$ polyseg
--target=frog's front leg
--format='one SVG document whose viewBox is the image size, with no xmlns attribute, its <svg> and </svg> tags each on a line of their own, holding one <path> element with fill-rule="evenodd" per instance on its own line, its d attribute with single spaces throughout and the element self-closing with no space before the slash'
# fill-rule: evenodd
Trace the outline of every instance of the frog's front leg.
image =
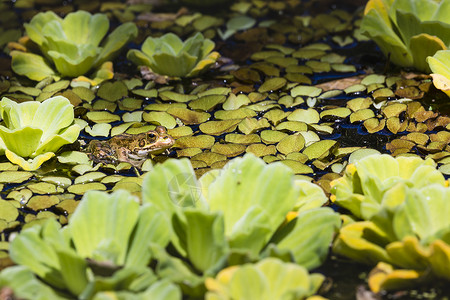
<svg viewBox="0 0 450 300">
<path fill-rule="evenodd" d="M 128 149 L 124 147 L 121 147 L 115 150 L 118 161 L 125 162 L 130 162 L 129 155 L 131 151 Z"/>
</svg>

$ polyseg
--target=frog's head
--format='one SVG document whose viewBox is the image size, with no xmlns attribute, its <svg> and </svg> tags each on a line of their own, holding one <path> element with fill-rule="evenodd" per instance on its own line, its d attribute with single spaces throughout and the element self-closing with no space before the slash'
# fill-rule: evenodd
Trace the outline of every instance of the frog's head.
<svg viewBox="0 0 450 300">
<path fill-rule="evenodd" d="M 157 126 L 155 129 L 147 132 L 143 135 L 139 136 L 139 140 L 137 141 L 136 145 L 129 154 L 129 156 L 136 156 L 135 159 L 137 159 L 146 157 L 150 154 L 159 154 L 166 150 L 174 145 L 175 141 L 167 132 L 166 128 L 162 126 Z"/>
</svg>

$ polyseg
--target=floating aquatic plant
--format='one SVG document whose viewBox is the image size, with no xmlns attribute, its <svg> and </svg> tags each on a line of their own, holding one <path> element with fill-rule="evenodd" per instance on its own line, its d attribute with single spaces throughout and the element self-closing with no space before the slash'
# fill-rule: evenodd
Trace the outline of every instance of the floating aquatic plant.
<svg viewBox="0 0 450 300">
<path fill-rule="evenodd" d="M 221 170 L 210 171 L 197 180 L 188 159 L 169 160 L 150 171 L 144 181 L 143 188 L 143 202 L 154 205 L 164 212 L 172 222 L 174 233 L 171 238 L 171 243 L 179 254 L 179 258 L 162 255 L 157 258 L 163 267 L 162 272 L 189 289 L 198 290 L 206 276 L 214 276 L 217 271 L 227 266 L 232 261 L 235 265 L 269 256 L 281 257 L 311 269 L 320 265 L 326 257 L 328 246 L 340 224 L 338 215 L 329 208 L 320 207 L 327 199 L 318 186 L 306 181 L 295 181 L 291 170 L 280 163 L 266 164 L 260 159 L 250 154 L 240 158 L 234 159 Z"/>
<path fill-rule="evenodd" d="M 390 189 L 398 183 L 403 182 L 409 186 L 420 188 L 433 184 L 446 185 L 446 181 L 441 172 L 436 169 L 434 161 L 430 159 L 424 160 L 418 157 L 400 157 L 394 158 L 389 155 L 374 154 L 367 157 L 347 166 L 343 177 L 337 179 L 332 182 L 332 194 L 331 199 L 341 206 L 346 208 L 355 216 L 361 219 L 369 219 L 378 212 L 383 205 L 383 200 L 384 194 L 390 191 Z"/>
<path fill-rule="evenodd" d="M 332 198 L 338 204 L 354 214 L 350 217 L 344 217 L 345 223 L 334 244 L 333 251 L 357 261 L 370 264 L 383 263 L 378 266 L 383 272 L 373 272 L 368 282 L 375 293 L 382 289 L 397 289 L 413 285 L 426 278 L 435 277 L 450 280 L 450 221 L 448 217 L 450 210 L 450 190 L 442 174 L 437 170 L 432 160 L 423 160 L 417 157 L 400 157 L 396 158 L 386 155 L 371 155 L 347 167 L 343 177 L 332 182 Z"/>
<path fill-rule="evenodd" d="M 226 29 L 223 33 L 220 29 L 218 29 L 218 33 L 220 37 L 224 40 L 228 39 L 231 36 L 240 30 L 244 30 L 248 29 L 252 27 L 256 24 L 256 20 L 248 16 L 244 15 L 239 15 L 230 19 L 226 24 Z"/>
<path fill-rule="evenodd" d="M 5 97 L 0 101 L 0 114 L 3 120 L 0 126 L 0 151 L 5 154 L 10 161 L 20 166 L 25 170 L 36 170 L 46 161 L 50 159 L 63 145 L 72 143 L 79 137 L 80 127 L 74 123 L 74 114 L 73 107 L 67 98 L 60 96 L 55 96 L 42 102 L 32 101 L 24 102 L 19 104 Z"/>
<path fill-rule="evenodd" d="M 427 58 L 427 61 L 433 74 L 431 74 L 433 79 L 433 83 L 437 89 L 441 90 L 447 94 L 450 98 L 450 50 L 440 50 L 442 51 L 437 51 L 435 55 Z"/>
<path fill-rule="evenodd" d="M 12 68 L 15 73 L 26 76 L 31 79 L 38 81 L 50 76 L 57 80 L 61 77 L 76 77 L 84 75 L 93 70 L 99 70 L 93 77 L 97 77 L 96 83 L 102 80 L 112 78 L 112 72 L 107 70 L 111 68 L 107 62 L 113 59 L 128 42 L 137 36 L 137 27 L 132 23 L 126 23 L 121 25 L 105 38 L 109 28 L 109 20 L 105 14 L 91 14 L 85 11 L 70 13 L 63 19 L 51 11 L 38 13 L 29 23 L 24 25 L 28 36 L 39 48 L 41 53 L 22 52 L 17 50 L 11 51 L 12 61 Z"/>
<path fill-rule="evenodd" d="M 120 190 L 111 194 L 95 191 L 86 193 L 76 211 L 72 216 L 67 226 L 63 228 L 53 218 L 42 224 L 25 229 L 10 244 L 10 256 L 18 266 L 8 268 L 0 274 L 0 287 L 7 286 L 13 289 L 16 296 L 25 299 L 37 299 L 35 293 L 39 291 L 40 299 L 102 299 L 107 295 L 127 299 L 138 296 L 142 299 L 181 299 L 181 292 L 177 287 L 166 281 L 160 281 L 147 265 L 151 258 L 150 247 L 161 248 L 168 244 L 170 230 L 169 223 L 163 214 L 156 211 L 154 206 L 148 205 L 140 206 L 137 198 L 126 191 Z"/>
<path fill-rule="evenodd" d="M 394 63 L 403 67 L 414 67 L 421 71 L 428 72 L 429 68 L 426 62 L 427 56 L 432 56 L 439 50 L 446 50 L 450 45 L 450 23 L 448 16 L 450 13 L 450 0 L 439 1 L 431 0 L 370 0 L 366 6 L 363 19 L 361 25 L 361 30 L 377 43 L 383 53 Z"/>
<path fill-rule="evenodd" d="M 247 299 L 273 300 L 290 299 L 324 299 L 318 296 L 310 297 L 318 291 L 324 279 L 323 274 L 309 274 L 307 270 L 302 266 L 291 263 L 287 263 L 275 258 L 265 258 L 257 263 L 229 267 L 219 272 L 215 278 L 208 278 L 206 281 L 206 286 L 208 290 L 205 299 L 210 300 Z"/>
<path fill-rule="evenodd" d="M 141 51 L 133 49 L 128 52 L 127 57 L 129 59 L 138 66 L 147 66 L 154 72 L 161 75 L 165 75 L 173 77 L 191 77 L 196 76 L 207 69 L 212 64 L 216 61 L 219 56 L 219 52 L 211 52 L 215 45 L 213 41 L 204 38 L 202 34 L 198 33 L 188 39 L 184 42 L 176 35 L 172 33 L 168 33 L 158 38 L 149 37 L 145 40 L 142 46 Z"/>
<path fill-rule="evenodd" d="M 0 274 L 0 286 L 10 286 L 19 297 L 29 298 L 31 291 L 27 286 L 33 286 L 44 294 L 58 295 L 53 299 L 65 299 L 76 296 L 81 299 L 96 299 L 101 292 L 152 295 L 149 291 L 170 293 L 172 299 L 180 299 L 179 289 L 171 283 L 178 284 L 186 295 L 199 298 L 205 294 L 205 278 L 216 276 L 219 271 L 227 267 L 262 260 L 259 264 L 243 267 L 237 274 L 249 269 L 260 272 L 263 277 L 271 278 L 275 276 L 290 288 L 280 290 L 274 286 L 265 286 L 270 293 L 281 296 L 292 292 L 300 296 L 308 296 L 316 292 L 323 278 L 319 275 L 309 275 L 306 270 L 319 266 L 327 256 L 329 245 L 340 224 L 339 216 L 332 209 L 321 207 L 327 198 L 321 188 L 307 181 L 295 180 L 291 170 L 281 163 L 267 164 L 251 155 L 235 159 L 223 170 L 208 172 L 198 181 L 188 159 L 170 160 L 156 166 L 146 176 L 143 183 L 142 205 L 128 192 L 119 190 L 111 194 L 92 190 L 86 194 L 66 227 L 62 228 L 54 219 L 24 230 L 11 242 L 10 256 L 18 266 L 9 268 Z M 278 277 L 284 270 L 300 276 L 294 280 L 288 277 Z M 274 268 L 274 274 L 267 267 Z"/>
</svg>

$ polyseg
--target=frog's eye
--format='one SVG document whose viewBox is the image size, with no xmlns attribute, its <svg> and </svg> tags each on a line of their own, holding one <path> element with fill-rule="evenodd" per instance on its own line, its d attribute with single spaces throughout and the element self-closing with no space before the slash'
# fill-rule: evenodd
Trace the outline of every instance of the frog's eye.
<svg viewBox="0 0 450 300">
<path fill-rule="evenodd" d="M 154 133 L 148 133 L 147 136 L 148 139 L 151 140 L 155 140 L 157 137 L 158 136 Z"/>
</svg>

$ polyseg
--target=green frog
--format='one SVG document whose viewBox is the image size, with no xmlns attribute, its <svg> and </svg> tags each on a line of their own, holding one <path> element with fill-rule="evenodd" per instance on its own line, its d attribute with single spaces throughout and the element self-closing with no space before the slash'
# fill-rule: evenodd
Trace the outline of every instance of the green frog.
<svg viewBox="0 0 450 300">
<path fill-rule="evenodd" d="M 113 164 L 115 165 L 121 162 L 126 162 L 139 169 L 150 154 L 159 154 L 174 145 L 175 141 L 167 132 L 166 128 L 162 126 L 158 126 L 153 130 L 139 134 L 128 134 L 126 133 L 115 136 L 108 140 L 104 141 L 92 140 L 86 148 L 90 159 L 96 163 Z"/>
</svg>

